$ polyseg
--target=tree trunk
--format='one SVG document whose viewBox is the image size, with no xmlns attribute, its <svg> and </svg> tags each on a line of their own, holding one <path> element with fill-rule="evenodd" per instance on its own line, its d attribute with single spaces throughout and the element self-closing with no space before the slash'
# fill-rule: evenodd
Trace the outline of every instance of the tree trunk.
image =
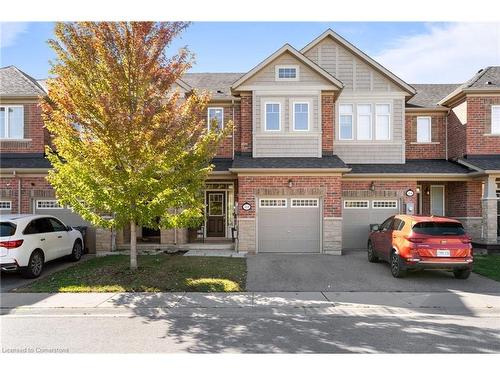
<svg viewBox="0 0 500 375">
<path fill-rule="evenodd" d="M 136 228 L 136 224 L 134 220 L 131 220 L 130 225 L 130 237 L 131 235 L 130 242 L 130 269 L 132 270 L 136 270 L 137 268 L 137 241 Z"/>
</svg>

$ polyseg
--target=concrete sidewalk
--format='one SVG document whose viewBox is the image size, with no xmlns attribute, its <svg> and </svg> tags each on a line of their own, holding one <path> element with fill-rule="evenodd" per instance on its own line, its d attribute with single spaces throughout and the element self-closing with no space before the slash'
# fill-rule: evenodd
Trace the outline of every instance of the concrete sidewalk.
<svg viewBox="0 0 500 375">
<path fill-rule="evenodd" d="M 4 315 L 41 310 L 57 310 L 67 312 L 72 309 L 77 310 L 83 309 L 89 314 L 101 312 L 112 313 L 134 313 L 134 311 L 152 309 L 163 309 L 171 313 L 183 313 L 205 309 L 218 309 L 222 312 L 249 312 L 265 311 L 270 308 L 298 312 L 297 308 L 306 309 L 308 313 L 329 314 L 342 314 L 347 311 L 369 313 L 383 313 L 412 314 L 420 312 L 427 313 L 459 314 L 476 316 L 485 314 L 500 316 L 500 293 L 472 293 L 448 291 L 444 292 L 419 293 L 413 292 L 302 292 L 260 293 L 256 292 L 242 293 L 54 293 L 1 293 L 0 298 L 0 313 Z"/>
</svg>

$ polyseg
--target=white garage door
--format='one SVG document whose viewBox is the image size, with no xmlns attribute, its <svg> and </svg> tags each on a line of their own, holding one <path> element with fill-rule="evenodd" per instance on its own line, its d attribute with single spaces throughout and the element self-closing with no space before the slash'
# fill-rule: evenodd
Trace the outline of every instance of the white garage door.
<svg viewBox="0 0 500 375">
<path fill-rule="evenodd" d="M 258 252 L 263 253 L 320 253 L 320 200 L 317 198 L 260 198 L 258 204 Z"/>
<path fill-rule="evenodd" d="M 62 221 L 67 225 L 74 226 L 90 226 L 91 224 L 83 219 L 78 214 L 74 212 L 70 209 L 65 207 L 61 207 L 58 202 L 54 199 L 40 199 L 35 201 L 34 209 L 34 213 L 44 215 L 52 215 L 58 218 Z"/>
<path fill-rule="evenodd" d="M 370 232 L 369 229 L 370 224 L 379 224 L 392 215 L 399 213 L 399 208 L 400 202 L 396 199 L 343 199 L 342 241 L 343 249 L 366 249 L 368 237 Z"/>
<path fill-rule="evenodd" d="M 0 215 L 4 215 L 12 213 L 11 212 L 12 206 L 12 202 L 9 200 L 0 200 Z"/>
</svg>

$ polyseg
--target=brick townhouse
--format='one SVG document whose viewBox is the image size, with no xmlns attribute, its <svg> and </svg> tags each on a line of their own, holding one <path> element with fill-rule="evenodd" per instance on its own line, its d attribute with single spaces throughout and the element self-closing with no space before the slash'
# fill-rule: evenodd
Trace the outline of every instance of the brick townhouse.
<svg viewBox="0 0 500 375">
<path fill-rule="evenodd" d="M 408 84 L 330 29 L 299 50 L 286 44 L 246 73 L 187 73 L 178 84 L 178 89 L 186 93 L 194 88 L 211 90 L 212 99 L 207 110 L 207 120 L 216 119 L 222 126 L 230 120 L 235 122 L 234 131 L 221 144 L 205 189 L 206 210 L 204 224 L 198 228 L 164 229 L 138 228 L 139 242 L 157 246 L 230 247 L 242 252 L 292 252 L 341 254 L 342 249 L 365 248 L 370 224 L 381 222 L 396 212 L 452 216 L 461 221 L 477 243 L 488 245 L 498 244 L 500 177 L 500 67 L 487 67 L 462 84 Z M 48 213 L 56 215 L 71 225 L 89 225 L 67 207 L 60 207 L 45 177 L 50 166 L 44 156 L 44 145 L 48 139 L 41 120 L 37 97 L 45 94 L 44 85 L 13 66 L 0 69 L 0 93 L 1 211 L 16 213 Z M 90 228 L 88 242 L 90 249 L 97 252 L 111 250 L 111 233 L 98 228 Z M 127 227 L 116 232 L 116 246 L 125 248 L 131 234 Z"/>
</svg>

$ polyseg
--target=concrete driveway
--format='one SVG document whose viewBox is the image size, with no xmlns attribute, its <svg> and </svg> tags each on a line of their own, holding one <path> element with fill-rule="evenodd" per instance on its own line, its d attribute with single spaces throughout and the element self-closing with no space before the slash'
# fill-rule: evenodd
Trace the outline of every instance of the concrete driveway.
<svg viewBox="0 0 500 375">
<path fill-rule="evenodd" d="M 388 263 L 368 263 L 365 251 L 351 251 L 342 256 L 303 254 L 260 254 L 247 256 L 247 290 L 264 292 L 293 291 L 331 291 L 346 292 L 350 291 L 365 292 L 439 292 L 452 291 L 475 292 L 500 292 L 500 283 L 473 273 L 468 280 L 459 280 L 454 278 L 452 272 L 436 271 L 426 271 L 410 272 L 405 279 L 396 279 L 392 277 Z"/>
</svg>

